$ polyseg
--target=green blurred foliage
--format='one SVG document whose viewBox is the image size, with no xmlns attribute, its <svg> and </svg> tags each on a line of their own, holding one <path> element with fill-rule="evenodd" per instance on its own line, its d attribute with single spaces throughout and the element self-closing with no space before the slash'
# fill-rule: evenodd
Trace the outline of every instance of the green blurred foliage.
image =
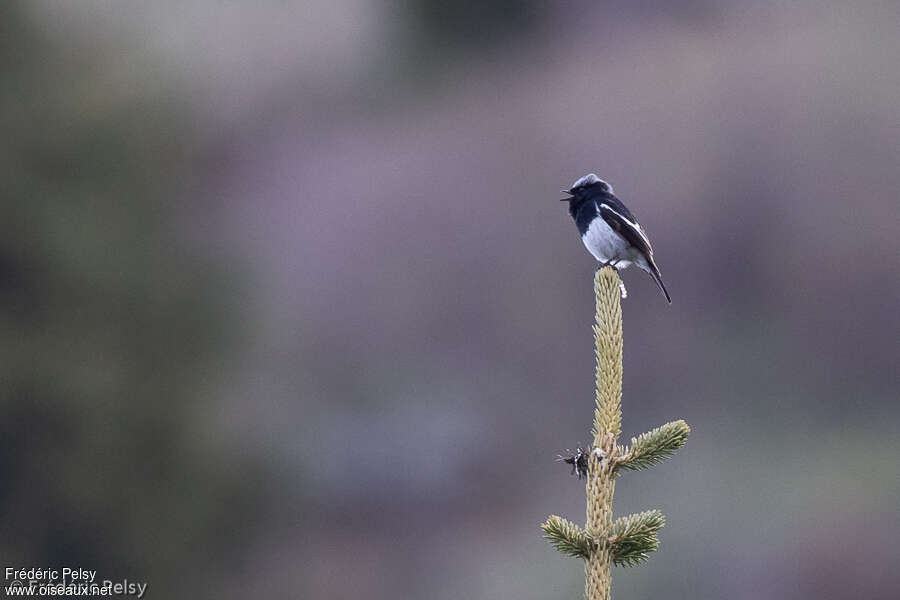
<svg viewBox="0 0 900 600">
<path fill-rule="evenodd" d="M 177 109 L 133 74 L 128 81 L 140 91 L 110 87 L 90 64 L 103 57 L 65 53 L 43 41 L 13 4 L 0 7 L 0 114 L 4 133 L 0 162 L 6 184 L 0 213 L 0 326 L 2 330 L 3 395 L 0 404 L 0 551 L 9 566 L 75 565 L 100 570 L 99 577 L 147 579 L 155 593 L 201 580 L 180 578 L 185 569 L 224 569 L 249 533 L 247 514 L 259 501 L 248 482 L 257 477 L 249 464 L 223 464 L 211 458 L 202 441 L 204 377 L 226 360 L 232 330 L 225 297 L 234 290 L 222 268 L 183 246 L 175 232 L 175 210 L 189 176 L 177 130 L 184 126 Z M 207 558 L 201 564 L 188 565 L 197 553 Z"/>
<path fill-rule="evenodd" d="M 442 2 L 438 0 L 418 0 L 404 4 L 419 36 L 428 41 L 429 45 L 459 49 L 475 46 L 496 44 L 507 40 L 512 36 L 521 33 L 536 24 L 538 19 L 540 4 L 534 0 L 493 0 L 482 2 Z"/>
</svg>

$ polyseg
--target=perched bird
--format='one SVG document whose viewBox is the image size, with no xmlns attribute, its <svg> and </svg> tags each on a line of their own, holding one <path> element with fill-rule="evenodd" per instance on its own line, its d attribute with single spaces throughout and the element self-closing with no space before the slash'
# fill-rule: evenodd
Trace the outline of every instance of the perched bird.
<svg viewBox="0 0 900 600">
<path fill-rule="evenodd" d="M 560 200 L 569 202 L 569 212 L 576 224 L 588 251 L 604 266 L 622 269 L 633 263 L 650 274 L 670 304 L 671 300 L 654 260 L 652 247 L 646 235 L 631 212 L 614 194 L 612 186 L 591 173 L 576 180 L 570 189 L 561 191 L 571 196 Z"/>
</svg>

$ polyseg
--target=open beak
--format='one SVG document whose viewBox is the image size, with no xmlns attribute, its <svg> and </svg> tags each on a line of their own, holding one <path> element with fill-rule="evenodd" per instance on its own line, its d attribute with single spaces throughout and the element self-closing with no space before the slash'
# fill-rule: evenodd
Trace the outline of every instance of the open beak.
<svg viewBox="0 0 900 600">
<path fill-rule="evenodd" d="M 570 200 L 572 195 L 573 195 L 571 191 L 567 190 L 561 190 L 561 193 L 567 194 L 571 197 L 567 198 L 563 198 L 559 200 L 561 201 L 568 201 Z"/>
</svg>

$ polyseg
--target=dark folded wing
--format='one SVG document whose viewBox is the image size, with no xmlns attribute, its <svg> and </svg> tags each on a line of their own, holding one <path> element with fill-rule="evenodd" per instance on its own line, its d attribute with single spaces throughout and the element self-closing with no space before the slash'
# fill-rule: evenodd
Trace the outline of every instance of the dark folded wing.
<svg viewBox="0 0 900 600">
<path fill-rule="evenodd" d="M 598 203 L 600 215 L 609 226 L 629 243 L 649 259 L 652 260 L 652 248 L 648 239 L 637 223 L 605 203 Z"/>
</svg>

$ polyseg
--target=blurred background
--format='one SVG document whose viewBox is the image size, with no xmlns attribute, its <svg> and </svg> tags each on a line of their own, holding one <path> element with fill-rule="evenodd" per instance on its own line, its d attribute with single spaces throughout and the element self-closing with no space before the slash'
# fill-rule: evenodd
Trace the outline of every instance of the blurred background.
<svg viewBox="0 0 900 600">
<path fill-rule="evenodd" d="M 583 584 L 581 563 L 561 557 L 542 539 L 538 525 L 552 512 L 583 522 L 584 489 L 555 456 L 588 440 L 592 402 L 592 259 L 585 250 L 557 192 L 591 170 L 610 181 L 650 234 L 673 304 L 639 270 L 626 271 L 624 439 L 679 417 L 694 427 L 689 444 L 664 466 L 619 479 L 616 513 L 659 508 L 669 517 L 660 549 L 644 567 L 614 571 L 614 598 L 895 598 L 900 596 L 897 543 L 900 532 L 900 251 L 900 3 L 691 1 L 687 2 L 401 1 L 145 2 L 30 0 L 0 6 L 0 164 L 4 184 L 0 244 L 0 314 L 3 389 L 0 422 L 0 554 L 6 567 L 71 566 L 98 570 L 100 578 L 148 581 L 153 598 L 580 598 Z"/>
</svg>

